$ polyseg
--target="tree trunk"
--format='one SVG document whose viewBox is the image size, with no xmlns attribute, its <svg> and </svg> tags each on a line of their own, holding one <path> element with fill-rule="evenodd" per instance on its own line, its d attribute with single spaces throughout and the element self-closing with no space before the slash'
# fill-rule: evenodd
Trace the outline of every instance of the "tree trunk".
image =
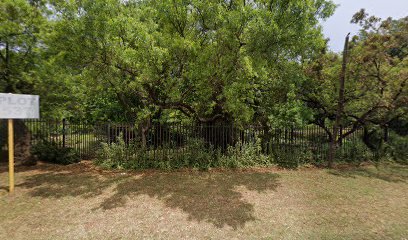
<svg viewBox="0 0 408 240">
<path fill-rule="evenodd" d="M 383 138 L 385 143 L 387 143 L 389 138 L 389 131 L 388 126 L 387 124 L 383 126 L 383 132 L 384 130 L 383 134 L 384 134 Z"/>
<path fill-rule="evenodd" d="M 22 120 L 14 120 L 15 122 L 16 133 L 15 152 L 15 159 L 16 163 L 19 163 L 23 165 L 34 165 L 36 164 L 36 160 L 32 157 L 31 152 L 31 134 L 29 130 L 25 124 Z"/>
<path fill-rule="evenodd" d="M 151 121 L 149 117 L 141 122 L 139 126 L 141 136 L 141 140 L 142 146 L 141 146 L 144 150 L 147 146 L 147 135 L 149 130 L 151 126 Z"/>
<path fill-rule="evenodd" d="M 343 55 L 342 67 L 340 76 L 339 81 L 339 93 L 338 104 L 335 123 L 333 127 L 333 135 L 331 140 L 330 141 L 328 156 L 328 166 L 329 168 L 333 167 L 334 162 L 334 158 L 338 143 L 338 137 L 337 139 L 339 129 L 338 129 L 342 119 L 344 108 L 345 75 L 346 75 L 347 60 L 348 50 L 349 33 L 346 37 L 344 46 Z M 340 137 L 341 139 L 341 135 L 340 133 Z"/>
<path fill-rule="evenodd" d="M 328 167 L 331 168 L 333 167 L 334 160 L 336 149 L 337 151 L 337 144 L 336 139 L 337 133 L 336 136 L 333 136 L 329 137 L 329 143 L 328 160 Z"/>
<path fill-rule="evenodd" d="M 6 162 L 8 158 L 7 156 L 8 156 L 7 152 L 5 148 L 5 147 L 7 144 L 7 124 L 6 120 L 4 120 L 0 119 L 0 153 L 1 151 L 0 160 L 2 162 Z"/>
</svg>

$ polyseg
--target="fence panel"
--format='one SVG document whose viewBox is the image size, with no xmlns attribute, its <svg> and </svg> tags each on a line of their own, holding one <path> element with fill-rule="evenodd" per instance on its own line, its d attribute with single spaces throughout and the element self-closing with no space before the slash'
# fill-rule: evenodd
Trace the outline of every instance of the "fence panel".
<svg viewBox="0 0 408 240">
<path fill-rule="evenodd" d="M 75 149 L 83 159 L 94 158 L 103 141 L 109 144 L 122 140 L 126 144 L 136 149 L 145 151 L 149 161 L 170 157 L 178 158 L 190 152 L 195 145 L 200 144 L 205 148 L 217 151 L 221 154 L 226 154 L 232 147 L 237 151 L 241 150 L 244 146 L 250 144 L 259 145 L 260 153 L 272 156 L 283 161 L 293 161 L 298 163 L 308 158 L 322 162 L 326 160 L 327 153 L 329 146 L 329 140 L 327 134 L 322 128 L 313 125 L 300 128 L 276 128 L 266 129 L 255 126 L 248 126 L 241 128 L 231 125 L 187 124 L 183 123 L 163 124 L 155 123 L 143 134 L 133 123 L 100 123 L 92 124 L 81 122 L 34 120 L 25 120 L 24 122 L 31 135 L 31 143 L 34 145 L 41 141 L 47 141 L 56 143 L 62 147 L 69 147 Z M 355 145 L 362 141 L 363 129 L 359 129 L 341 141 L 339 152 L 346 156 L 351 156 L 355 150 Z M 3 133 L 0 137 L 0 146 L 4 149 L 5 137 Z M 5 123 L 1 120 L 0 129 L 4 133 Z M 341 129 L 344 133 L 350 129 Z"/>
</svg>

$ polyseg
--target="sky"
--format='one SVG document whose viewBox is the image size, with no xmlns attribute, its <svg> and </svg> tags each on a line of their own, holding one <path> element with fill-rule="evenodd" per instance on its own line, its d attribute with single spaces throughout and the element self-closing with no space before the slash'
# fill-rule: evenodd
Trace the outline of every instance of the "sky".
<svg viewBox="0 0 408 240">
<path fill-rule="evenodd" d="M 366 8 L 366 13 L 385 19 L 389 17 L 396 19 L 404 17 L 408 15 L 408 0 L 333 0 L 334 3 L 338 5 L 334 15 L 324 22 L 322 22 L 323 27 L 323 31 L 326 37 L 330 38 L 329 45 L 330 49 L 336 52 L 341 52 L 344 44 L 344 39 L 349 31 L 353 36 L 358 33 L 359 26 L 355 24 L 350 23 L 352 16 L 362 8 Z"/>
</svg>

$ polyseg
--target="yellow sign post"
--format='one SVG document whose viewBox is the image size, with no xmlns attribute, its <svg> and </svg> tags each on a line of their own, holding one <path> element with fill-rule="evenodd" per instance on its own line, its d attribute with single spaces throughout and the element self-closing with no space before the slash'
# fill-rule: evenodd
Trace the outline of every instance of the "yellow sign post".
<svg viewBox="0 0 408 240">
<path fill-rule="evenodd" d="M 14 134 L 13 119 L 39 119 L 39 96 L 37 95 L 16 94 L 4 93 L 0 93 L 0 119 L 8 119 L 8 149 L 9 171 L 9 192 L 12 193 L 14 192 L 15 183 L 14 178 Z"/>
<path fill-rule="evenodd" d="M 8 149 L 9 169 L 9 192 L 12 193 L 14 192 L 14 184 L 15 186 L 14 179 L 14 134 L 13 119 L 8 119 Z"/>
</svg>

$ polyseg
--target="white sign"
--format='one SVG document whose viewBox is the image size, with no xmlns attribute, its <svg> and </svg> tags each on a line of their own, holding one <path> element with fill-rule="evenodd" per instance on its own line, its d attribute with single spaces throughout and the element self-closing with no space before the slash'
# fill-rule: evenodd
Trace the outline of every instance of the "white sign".
<svg viewBox="0 0 408 240">
<path fill-rule="evenodd" d="M 36 95 L 14 94 L 0 93 L 0 119 L 28 119 L 39 118 L 39 97 L 40 96 Z"/>
</svg>

